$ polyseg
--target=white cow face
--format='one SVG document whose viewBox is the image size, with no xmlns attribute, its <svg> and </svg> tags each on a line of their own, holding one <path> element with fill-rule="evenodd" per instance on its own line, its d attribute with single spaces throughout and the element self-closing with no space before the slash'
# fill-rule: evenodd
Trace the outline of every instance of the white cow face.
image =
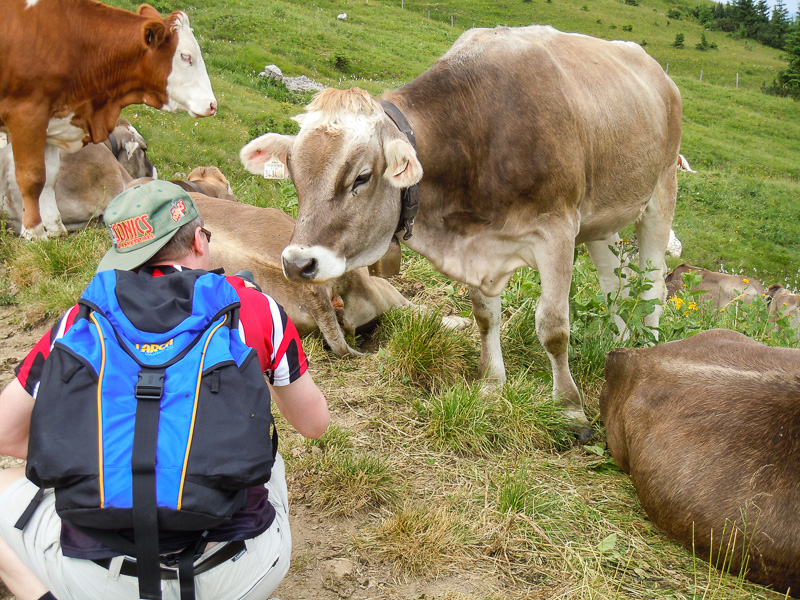
<svg viewBox="0 0 800 600">
<path fill-rule="evenodd" d="M 184 110 L 194 117 L 201 117 L 210 116 L 216 113 L 217 104 L 198 43 L 189 24 L 188 16 L 182 12 L 177 12 L 175 21 L 174 30 L 178 37 L 178 42 L 172 61 L 172 69 L 167 79 L 166 91 L 169 100 L 161 109 L 168 111 Z"/>
<path fill-rule="evenodd" d="M 298 195 L 298 218 L 292 240 L 282 253 L 284 273 L 289 280 L 305 282 L 322 282 L 338 277 L 344 272 L 374 263 L 385 254 L 399 221 L 400 209 L 400 189 L 414 184 L 422 177 L 422 170 L 413 148 L 381 111 L 373 115 L 353 114 L 338 115 L 335 124 L 322 122 L 319 114 L 309 113 L 301 118 L 301 131 L 296 137 L 268 134 L 249 143 L 240 153 L 244 166 L 253 173 L 262 174 L 264 164 L 274 156 L 289 167 Z"/>
</svg>

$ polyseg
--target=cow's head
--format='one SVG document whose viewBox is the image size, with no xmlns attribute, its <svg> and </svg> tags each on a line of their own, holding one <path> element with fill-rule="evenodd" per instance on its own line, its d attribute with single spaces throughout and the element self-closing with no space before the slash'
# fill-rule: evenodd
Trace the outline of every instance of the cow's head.
<svg viewBox="0 0 800 600">
<path fill-rule="evenodd" d="M 266 163 L 274 157 L 286 166 L 297 190 L 299 206 L 297 223 L 291 241 L 282 254 L 284 274 L 292 281 L 320 282 L 332 279 L 347 271 L 374 263 L 386 252 L 399 221 L 401 207 L 400 190 L 418 182 L 422 176 L 422 167 L 410 143 L 367 92 L 359 89 L 341 90 L 327 89 L 316 96 L 309 105 L 306 113 L 294 118 L 302 126 L 297 136 L 267 134 L 250 142 L 240 152 L 242 163 L 251 173 L 262 174 Z"/>
<path fill-rule="evenodd" d="M 162 19 L 156 10 L 148 5 L 142 5 L 137 13 L 149 19 L 142 26 L 143 41 L 148 50 L 142 62 L 147 64 L 154 73 L 164 70 L 168 73 L 166 77 L 165 99 L 161 98 L 161 102 L 146 102 L 166 111 L 184 110 L 194 117 L 210 116 L 216 113 L 217 104 L 198 43 L 189 24 L 188 16 L 183 11 L 176 11 L 166 19 Z"/>
<path fill-rule="evenodd" d="M 117 142 L 117 146 L 112 146 L 112 152 L 116 150 L 116 158 L 129 174 L 135 179 L 143 177 L 157 178 L 157 171 L 147 156 L 147 143 L 131 123 L 123 118 L 119 118 L 113 132 Z"/>
</svg>

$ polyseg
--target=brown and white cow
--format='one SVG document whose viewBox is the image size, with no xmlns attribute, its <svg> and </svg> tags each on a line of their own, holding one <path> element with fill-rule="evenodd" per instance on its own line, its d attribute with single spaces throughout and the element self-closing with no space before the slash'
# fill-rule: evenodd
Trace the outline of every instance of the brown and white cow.
<svg viewBox="0 0 800 600">
<path fill-rule="evenodd" d="M 64 231 L 54 198 L 43 198 L 49 205 L 40 209 L 39 202 L 47 172 L 58 172 L 59 148 L 74 152 L 88 142 L 100 143 L 105 140 L 115 124 L 122 108 L 133 103 L 143 103 L 165 111 L 184 110 L 197 117 L 214 115 L 217 106 L 200 49 L 184 12 L 176 11 L 164 20 L 150 5 L 141 5 L 137 14 L 89 0 L 4 0 L 0 5 L 0 128 L 6 129 L 15 155 L 16 177 L 23 199 L 23 235 L 30 239 L 56 235 Z"/>
<path fill-rule="evenodd" d="M 409 302 L 385 279 L 370 276 L 366 266 L 347 272 L 323 285 L 310 285 L 288 281 L 282 274 L 281 253 L 288 244 L 295 226 L 295 220 L 277 209 L 257 207 L 189 192 L 195 201 L 207 227 L 214 234 L 211 249 L 211 268 L 223 267 L 228 275 L 243 270 L 253 272 L 255 282 L 284 308 L 302 336 L 319 330 L 332 351 L 339 356 L 361 356 L 360 352 L 348 345 L 331 298 L 340 297 L 343 307 L 342 320 L 345 331 L 351 331 L 374 320 L 391 309 L 410 306 Z"/>
<path fill-rule="evenodd" d="M 600 398 L 600 412 L 606 428 L 608 447 L 616 463 L 630 475 L 644 510 L 656 526 L 704 559 L 723 569 L 729 559 L 729 574 L 739 576 L 745 554 L 748 579 L 800 597 L 800 483 L 800 350 L 768 347 L 731 330 L 710 330 L 682 340 L 643 349 L 615 349 L 606 356 L 605 381 Z"/>
<path fill-rule="evenodd" d="M 500 342 L 501 292 L 514 271 L 522 265 L 538 268 L 543 290 L 536 314 L 537 333 L 552 363 L 555 395 L 561 398 L 578 426 L 587 427 L 578 389 L 568 367 L 569 295 L 575 244 L 586 243 L 606 294 L 616 289 L 618 280 L 613 271 L 620 262 L 609 249 L 621 228 L 635 222 L 642 265 L 651 260 L 656 269 L 649 297 L 664 299 L 664 258 L 675 204 L 681 127 L 681 97 L 677 88 L 660 66 L 635 43 L 605 41 L 582 35 L 561 33 L 550 27 L 535 26 L 520 28 L 473 29 L 462 34 L 451 49 L 427 71 L 402 88 L 383 96 L 404 115 L 417 142 L 414 149 L 401 116 L 389 117 L 392 107 L 380 104 L 362 90 L 325 90 L 314 98 L 305 114 L 295 118 L 301 126 L 298 136 L 267 134 L 247 144 L 239 153 L 246 168 L 260 175 L 273 156 L 287 166 L 300 199 L 297 228 L 282 257 L 285 275 L 295 281 L 324 282 L 372 262 L 385 252 L 401 221 L 401 190 L 419 184 L 419 209 L 415 219 L 410 212 L 402 218 L 412 236 L 404 242 L 433 263 L 445 275 L 468 284 L 482 341 L 480 371 L 490 385 L 506 381 Z M 658 325 L 660 308 L 646 319 L 650 326 Z"/>
<path fill-rule="evenodd" d="M 739 275 L 721 273 L 690 265 L 684 263 L 680 265 L 667 275 L 666 280 L 668 299 L 674 296 L 684 287 L 683 274 L 693 272 L 699 273 L 702 281 L 692 289 L 697 290 L 706 290 L 698 299 L 702 302 L 710 300 L 714 308 L 719 309 L 724 307 L 732 301 L 737 299 L 747 303 L 757 296 L 764 294 L 765 290 L 762 284 L 755 279 Z"/>
<path fill-rule="evenodd" d="M 155 169 L 146 156 L 146 144 L 141 136 L 126 119 L 120 119 L 105 143 L 87 145 L 73 153 L 62 151 L 58 173 L 49 172 L 42 197 L 55 196 L 55 201 L 63 226 L 70 231 L 84 228 L 88 222 L 101 217 L 108 203 L 135 177 L 151 176 L 155 174 Z M 0 149 L 0 193 L 3 215 L 7 225 L 17 233 L 21 232 L 23 211 L 22 198 L 16 181 L 12 148 L 8 146 Z M 113 140 L 117 151 L 115 156 L 109 140 Z"/>
</svg>

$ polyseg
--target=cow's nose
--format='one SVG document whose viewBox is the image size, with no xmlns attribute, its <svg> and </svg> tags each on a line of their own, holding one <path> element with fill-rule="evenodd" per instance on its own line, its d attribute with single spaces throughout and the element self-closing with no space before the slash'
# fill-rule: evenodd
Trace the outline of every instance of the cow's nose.
<svg viewBox="0 0 800 600">
<path fill-rule="evenodd" d="M 282 260 L 284 273 L 288 280 L 303 282 L 310 282 L 315 279 L 318 269 L 318 261 L 314 258 L 306 258 L 295 260 L 288 260 L 284 257 Z"/>
<path fill-rule="evenodd" d="M 210 104 L 210 116 L 212 116 L 216 114 L 217 110 L 217 103 L 214 101 L 213 100 Z"/>
</svg>

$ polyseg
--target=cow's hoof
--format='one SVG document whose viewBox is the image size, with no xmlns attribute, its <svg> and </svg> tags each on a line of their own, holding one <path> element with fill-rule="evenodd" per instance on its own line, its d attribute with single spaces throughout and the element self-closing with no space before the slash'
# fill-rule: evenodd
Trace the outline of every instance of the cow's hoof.
<svg viewBox="0 0 800 600">
<path fill-rule="evenodd" d="M 30 229 L 27 228 L 23 225 L 21 228 L 21 237 L 29 241 L 42 240 L 47 239 L 48 235 L 43 224 L 41 223 Z"/>
<path fill-rule="evenodd" d="M 443 316 L 442 319 L 442 324 L 444 328 L 451 330 L 462 330 L 467 328 L 472 325 L 472 319 L 470 319 L 458 316 Z"/>
<path fill-rule="evenodd" d="M 592 440 L 594 436 L 594 432 L 590 426 L 576 425 L 571 428 L 574 435 L 579 444 L 584 445 L 588 443 Z"/>
</svg>

